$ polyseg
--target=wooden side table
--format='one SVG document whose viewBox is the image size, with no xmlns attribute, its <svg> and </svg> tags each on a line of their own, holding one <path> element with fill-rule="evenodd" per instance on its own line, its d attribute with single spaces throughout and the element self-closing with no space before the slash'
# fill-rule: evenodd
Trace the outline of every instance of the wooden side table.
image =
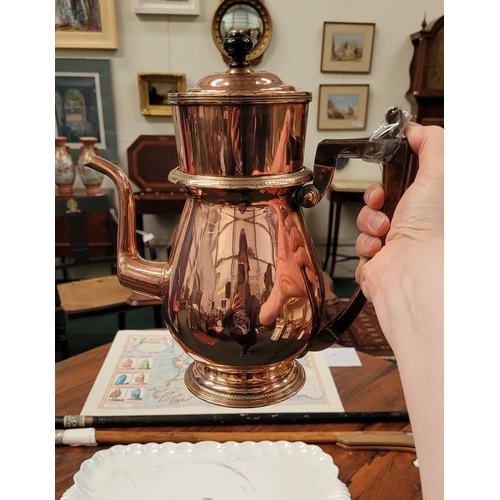
<svg viewBox="0 0 500 500">
<path fill-rule="evenodd" d="M 109 229 L 109 220 L 107 214 L 101 213 L 95 213 L 93 214 L 88 214 L 87 221 L 89 229 L 89 243 L 91 257 L 100 257 L 110 255 L 114 255 L 115 251 L 113 243 L 111 239 L 112 236 Z M 73 255 L 71 250 L 67 232 L 62 221 L 56 218 L 55 225 L 55 257 L 66 258 Z M 74 189 L 72 195 L 60 195 L 56 188 L 55 195 L 55 199 L 77 199 L 90 196 L 107 196 L 110 200 L 110 204 L 116 208 L 113 189 L 103 189 L 94 195 L 87 194 L 86 189 L 81 189 Z"/>
<path fill-rule="evenodd" d="M 140 192 L 134 192 L 136 223 L 138 229 L 144 230 L 143 215 L 166 214 L 178 215 L 182 213 L 187 197 L 185 190 L 181 187 L 168 181 L 168 174 L 178 166 L 178 159 L 175 136 L 157 135 L 140 135 L 127 150 L 128 166 L 130 179 L 140 188 Z M 143 241 L 138 238 L 138 248 L 143 251 Z"/>
<path fill-rule="evenodd" d="M 337 181 L 332 181 L 328 195 L 330 203 L 327 239 L 326 254 L 322 269 L 326 270 L 331 255 L 332 261 L 329 275 L 333 278 L 334 270 L 337 256 L 338 238 L 341 216 L 341 211 L 343 203 L 358 201 L 363 201 L 363 197 L 366 189 L 377 181 L 351 180 L 341 180 Z M 332 232 L 333 234 L 333 242 L 332 239 Z"/>
<path fill-rule="evenodd" d="M 134 193 L 134 197 L 136 209 L 136 221 L 138 229 L 143 229 L 143 215 L 150 214 L 170 214 L 177 215 L 182 213 L 186 200 L 186 194 L 183 192 L 144 192 L 142 191 Z"/>
</svg>

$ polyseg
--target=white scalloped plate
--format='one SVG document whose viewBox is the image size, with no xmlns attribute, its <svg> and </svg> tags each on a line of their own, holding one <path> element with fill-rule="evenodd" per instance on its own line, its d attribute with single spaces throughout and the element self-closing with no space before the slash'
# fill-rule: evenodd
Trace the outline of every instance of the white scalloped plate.
<svg viewBox="0 0 500 500">
<path fill-rule="evenodd" d="M 63 494 L 61 500 L 278 500 L 350 500 L 351 496 L 346 486 L 338 478 L 338 469 L 330 455 L 326 454 L 317 445 L 309 445 L 302 442 L 270 441 L 238 443 L 234 442 L 218 443 L 210 440 L 198 443 L 179 443 L 116 445 L 107 450 L 99 451 L 91 458 L 83 462 L 79 472 L 74 477 L 74 485 Z"/>
</svg>

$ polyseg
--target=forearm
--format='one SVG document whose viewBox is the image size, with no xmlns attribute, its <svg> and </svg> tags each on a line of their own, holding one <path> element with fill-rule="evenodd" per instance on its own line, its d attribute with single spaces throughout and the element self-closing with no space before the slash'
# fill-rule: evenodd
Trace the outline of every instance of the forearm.
<svg viewBox="0 0 500 500">
<path fill-rule="evenodd" d="M 395 354 L 397 361 L 418 453 L 424 496 L 425 500 L 443 499 L 443 454 L 444 376 L 443 372 L 444 340 L 444 291 L 443 248 L 442 241 L 437 240 L 422 247 L 416 246 L 415 251 L 406 253 L 406 262 L 395 262 L 395 266 L 400 266 L 398 283 L 387 283 L 382 275 L 377 292 L 373 295 L 373 302 L 383 330 Z M 388 287 L 392 287 L 391 293 L 387 293 Z"/>
<path fill-rule="evenodd" d="M 259 313 L 258 318 L 259 323 L 266 326 L 271 325 L 282 312 L 285 300 L 279 286 L 274 286 L 267 300 L 261 305 Z"/>
<path fill-rule="evenodd" d="M 421 342 L 409 343 L 407 348 L 396 351 L 396 357 L 415 440 L 422 482 L 424 500 L 442 500 L 443 496 L 444 466 L 444 430 L 443 353 L 443 342 L 438 340 L 440 324 L 427 331 L 434 334 L 435 341 L 425 346 Z"/>
</svg>

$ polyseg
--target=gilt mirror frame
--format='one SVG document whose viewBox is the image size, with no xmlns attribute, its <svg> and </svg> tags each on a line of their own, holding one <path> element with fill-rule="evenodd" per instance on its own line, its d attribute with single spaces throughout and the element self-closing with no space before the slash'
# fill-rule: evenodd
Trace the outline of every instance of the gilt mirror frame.
<svg viewBox="0 0 500 500">
<path fill-rule="evenodd" d="M 262 30 L 262 33 L 258 33 L 259 38 L 258 43 L 254 45 L 247 58 L 255 67 L 261 60 L 263 55 L 269 46 L 272 38 L 272 23 L 271 18 L 266 8 L 260 0 L 222 0 L 215 12 L 212 24 L 212 34 L 216 45 L 226 63 L 230 61 L 224 48 L 224 37 L 221 33 L 221 27 L 224 17 L 230 9 L 239 5 L 254 9 L 260 18 Z M 246 29 L 241 26 L 231 26 L 237 29 Z M 252 36 L 249 32 L 245 30 L 248 35 Z"/>
</svg>

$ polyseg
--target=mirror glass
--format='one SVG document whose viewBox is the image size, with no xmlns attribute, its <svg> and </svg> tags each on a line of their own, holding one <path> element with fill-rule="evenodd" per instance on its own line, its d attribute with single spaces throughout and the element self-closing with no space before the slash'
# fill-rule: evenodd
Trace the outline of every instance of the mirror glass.
<svg viewBox="0 0 500 500">
<path fill-rule="evenodd" d="M 244 4 L 235 4 L 227 10 L 221 18 L 220 27 L 220 37 L 224 40 L 231 29 L 242 29 L 253 40 L 253 50 L 257 47 L 261 41 L 264 33 L 264 24 L 262 19 L 257 10 L 252 6 Z"/>
<path fill-rule="evenodd" d="M 214 14 L 212 25 L 212 35 L 216 45 L 226 63 L 228 63 L 229 59 L 224 48 L 224 42 L 231 29 L 243 30 L 253 41 L 253 46 L 247 58 L 253 65 L 258 64 L 270 44 L 272 36 L 272 22 L 269 14 L 266 8 L 260 0 L 222 0 Z"/>
</svg>

